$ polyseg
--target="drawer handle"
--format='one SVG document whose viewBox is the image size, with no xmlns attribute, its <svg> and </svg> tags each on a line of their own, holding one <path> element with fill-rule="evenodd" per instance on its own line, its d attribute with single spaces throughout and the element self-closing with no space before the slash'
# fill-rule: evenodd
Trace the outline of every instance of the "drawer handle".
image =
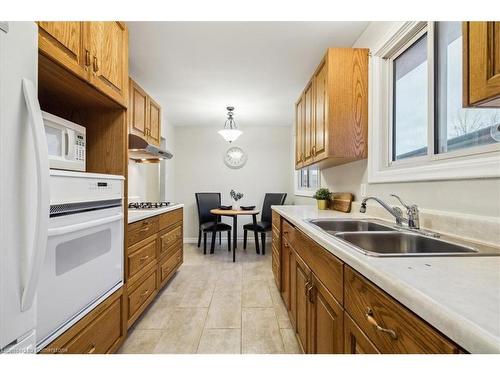
<svg viewBox="0 0 500 375">
<path fill-rule="evenodd" d="M 87 352 L 87 354 L 93 354 L 95 352 L 96 348 L 95 343 L 91 342 L 90 344 L 90 348 Z"/>
<path fill-rule="evenodd" d="M 141 263 L 147 260 L 147 258 L 148 260 L 150 256 L 148 255 L 146 256 L 144 256 L 139 259 L 139 260 Z"/>
<path fill-rule="evenodd" d="M 394 330 L 385 328 L 379 325 L 377 321 L 375 320 L 373 316 L 373 312 L 371 308 L 367 308 L 366 311 L 365 316 L 369 324 L 375 327 L 377 330 L 381 332 L 386 333 L 391 336 L 392 339 L 396 340 L 398 337 L 395 331 Z"/>
<path fill-rule="evenodd" d="M 149 227 L 145 227 L 145 228 L 140 229 L 139 233 L 140 231 L 140 233 L 149 231 Z"/>
<path fill-rule="evenodd" d="M 149 293 L 149 289 L 147 290 L 142 293 L 141 293 L 140 297 L 143 297 L 148 295 Z"/>
<path fill-rule="evenodd" d="M 285 235 L 290 233 L 289 232 L 288 230 L 284 230 L 283 232 Z"/>
</svg>

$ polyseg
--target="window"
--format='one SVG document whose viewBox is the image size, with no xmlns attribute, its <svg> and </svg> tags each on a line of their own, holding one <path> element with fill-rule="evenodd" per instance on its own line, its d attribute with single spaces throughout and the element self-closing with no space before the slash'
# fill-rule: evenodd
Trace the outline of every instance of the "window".
<svg viewBox="0 0 500 375">
<path fill-rule="evenodd" d="M 393 145 L 392 160 L 397 160 L 405 158 L 427 154 L 427 130 L 428 116 L 427 79 L 428 74 L 427 43 L 427 32 L 399 54 L 394 58 L 393 65 Z"/>
<path fill-rule="evenodd" d="M 317 166 L 310 166 L 296 171 L 296 182 L 295 195 L 312 196 L 320 186 L 320 172 Z"/>
<path fill-rule="evenodd" d="M 370 136 L 368 182 L 387 182 L 471 178 L 500 177 L 500 109 L 490 108 L 462 108 L 462 22 L 406 22 L 403 26 L 397 25 L 391 37 L 382 43 L 371 59 L 372 67 L 370 81 L 372 116 L 369 130 Z"/>
</svg>

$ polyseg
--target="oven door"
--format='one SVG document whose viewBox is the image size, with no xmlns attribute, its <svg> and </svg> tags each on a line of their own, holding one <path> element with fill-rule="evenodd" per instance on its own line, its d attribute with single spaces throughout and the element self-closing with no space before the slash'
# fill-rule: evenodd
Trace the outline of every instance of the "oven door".
<svg viewBox="0 0 500 375">
<path fill-rule="evenodd" d="M 37 343 L 37 350 L 41 349 L 52 341 L 74 324 L 98 304 L 123 284 L 123 215 L 121 206 L 59 216 L 50 218 L 47 244 L 46 259 L 41 271 L 38 294 Z"/>
</svg>

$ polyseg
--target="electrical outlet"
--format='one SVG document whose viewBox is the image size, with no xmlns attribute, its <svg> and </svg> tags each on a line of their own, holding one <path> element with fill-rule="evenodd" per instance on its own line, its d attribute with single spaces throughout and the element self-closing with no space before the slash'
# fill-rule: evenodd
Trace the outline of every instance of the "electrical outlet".
<svg viewBox="0 0 500 375">
<path fill-rule="evenodd" d="M 366 193 L 367 185 L 366 183 L 362 183 L 361 185 L 360 183 L 360 193 L 361 197 L 366 197 Z"/>
</svg>

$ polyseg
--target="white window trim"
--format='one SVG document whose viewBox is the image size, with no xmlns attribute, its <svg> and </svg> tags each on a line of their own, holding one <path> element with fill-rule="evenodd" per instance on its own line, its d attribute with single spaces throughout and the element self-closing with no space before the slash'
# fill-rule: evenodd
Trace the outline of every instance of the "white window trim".
<svg viewBox="0 0 500 375">
<path fill-rule="evenodd" d="M 309 197 L 313 197 L 315 193 L 321 186 L 321 173 L 319 170 L 318 177 L 318 187 L 316 188 L 306 189 L 308 190 L 300 189 L 298 188 L 299 174 L 299 170 L 295 170 L 294 173 L 294 195 L 298 196 Z"/>
<path fill-rule="evenodd" d="M 462 150 L 392 162 L 390 139 L 390 135 L 392 131 L 391 112 L 391 89 L 389 81 L 391 65 L 389 60 L 383 57 L 390 55 L 399 50 L 411 39 L 417 36 L 427 26 L 427 22 L 406 22 L 402 25 L 399 25 L 389 33 L 373 51 L 369 66 L 369 137 L 368 160 L 368 183 L 374 183 L 443 180 L 486 178 L 495 178 L 500 177 L 500 148 L 498 144 L 474 147 Z M 429 116 L 429 129 L 433 129 L 433 116 Z M 433 105 L 433 92 L 429 92 L 429 103 Z M 428 146 L 432 154 L 434 143 L 429 141 Z M 433 57 L 431 53 L 428 64 L 432 64 Z M 433 139 L 433 134 L 428 134 L 428 140 Z M 430 79 L 434 69 L 429 69 Z M 433 33 L 432 25 L 427 32 Z"/>
</svg>

